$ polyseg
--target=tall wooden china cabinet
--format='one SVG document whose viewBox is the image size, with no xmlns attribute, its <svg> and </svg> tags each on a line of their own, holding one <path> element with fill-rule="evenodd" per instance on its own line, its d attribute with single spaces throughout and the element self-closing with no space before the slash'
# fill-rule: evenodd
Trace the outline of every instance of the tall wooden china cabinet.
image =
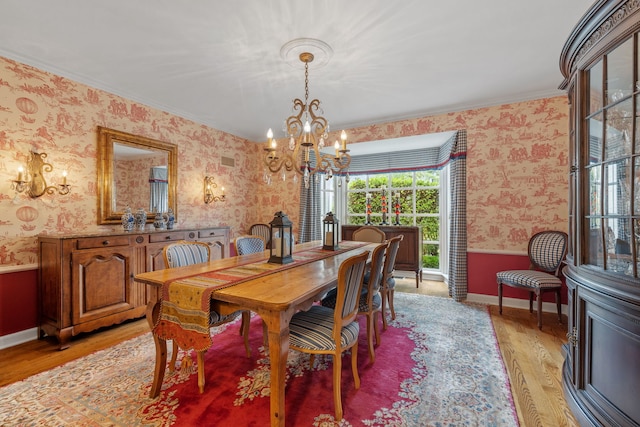
<svg viewBox="0 0 640 427">
<path fill-rule="evenodd" d="M 636 0 L 595 1 L 573 30 L 561 53 L 560 64 L 565 80 L 561 87 L 567 90 L 570 108 L 569 133 L 570 192 L 569 219 L 570 246 L 565 269 L 568 291 L 568 343 L 565 347 L 565 361 L 563 369 L 563 385 L 566 398 L 580 424 L 584 426 L 640 426 L 640 406 L 638 402 L 640 386 L 640 74 L 640 2 Z"/>
</svg>

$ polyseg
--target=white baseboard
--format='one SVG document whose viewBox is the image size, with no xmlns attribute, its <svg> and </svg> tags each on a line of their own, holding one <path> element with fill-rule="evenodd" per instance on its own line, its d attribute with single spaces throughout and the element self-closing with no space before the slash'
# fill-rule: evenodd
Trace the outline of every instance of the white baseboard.
<svg viewBox="0 0 640 427">
<path fill-rule="evenodd" d="M 489 305 L 493 305 L 498 306 L 498 296 L 468 293 L 467 297 L 467 301 Z M 518 308 L 528 310 L 529 308 L 529 299 L 520 299 L 503 297 L 503 307 Z M 555 303 L 543 302 L 542 310 L 545 312 L 556 313 L 557 311 Z M 566 304 L 561 304 L 561 312 L 566 315 L 568 313 Z M 536 309 L 536 303 L 534 299 L 534 313 Z"/>
<path fill-rule="evenodd" d="M 26 342 L 38 339 L 37 333 L 38 329 L 36 328 L 32 328 L 4 336 L 0 336 L 0 349 L 8 348 Z"/>
</svg>

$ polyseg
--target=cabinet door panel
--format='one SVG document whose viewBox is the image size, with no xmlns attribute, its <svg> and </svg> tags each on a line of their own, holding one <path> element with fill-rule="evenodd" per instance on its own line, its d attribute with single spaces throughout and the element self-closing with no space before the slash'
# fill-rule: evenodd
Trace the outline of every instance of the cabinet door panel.
<svg viewBox="0 0 640 427">
<path fill-rule="evenodd" d="M 606 412 L 615 418 L 619 425 L 634 425 L 629 420 L 640 420 L 640 406 L 638 406 L 637 394 L 630 392 L 637 389 L 637 378 L 640 378 L 640 366 L 637 362 L 637 358 L 640 353 L 640 311 L 618 300 L 581 289 L 578 295 L 584 310 L 584 362 L 584 391 L 587 397 L 601 408 L 607 408 Z M 604 417 L 601 422 L 606 423 Z"/>
<path fill-rule="evenodd" d="M 131 299 L 131 287 L 133 282 L 131 276 L 132 248 L 107 248 L 93 251 L 80 251 L 72 253 L 72 317 L 75 325 L 134 308 Z"/>
</svg>

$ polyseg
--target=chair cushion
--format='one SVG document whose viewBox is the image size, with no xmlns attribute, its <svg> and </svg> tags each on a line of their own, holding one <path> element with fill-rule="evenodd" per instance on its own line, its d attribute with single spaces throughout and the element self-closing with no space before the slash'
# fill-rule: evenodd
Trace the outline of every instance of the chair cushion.
<svg viewBox="0 0 640 427">
<path fill-rule="evenodd" d="M 209 326 L 217 326 L 231 321 L 237 318 L 243 311 L 237 311 L 227 315 L 221 315 L 213 309 L 210 309 L 209 318 Z"/>
<path fill-rule="evenodd" d="M 558 277 L 544 272 L 532 270 L 510 270 L 508 271 L 502 271 L 497 273 L 497 279 L 498 283 L 514 286 L 530 288 L 549 288 L 560 287 L 562 282 Z"/>
<path fill-rule="evenodd" d="M 333 309 L 322 306 L 314 305 L 307 311 L 301 311 L 294 314 L 290 322 L 290 346 L 303 349 L 331 351 L 337 349 L 333 341 L 332 334 L 334 323 L 334 313 Z M 347 347 L 354 343 L 358 339 L 359 329 L 358 321 L 354 321 L 342 328 L 341 335 L 341 347 Z"/>
<path fill-rule="evenodd" d="M 334 309 L 335 308 L 337 291 L 336 288 L 334 288 L 328 292 L 326 296 L 322 299 L 321 304 L 322 306 Z M 358 308 L 360 312 L 365 312 L 369 311 L 368 304 L 367 305 L 368 290 L 363 288 L 360 298 L 359 303 L 359 308 Z M 377 291 L 372 300 L 372 304 L 374 310 L 381 308 L 382 301 L 380 295 Z"/>
</svg>

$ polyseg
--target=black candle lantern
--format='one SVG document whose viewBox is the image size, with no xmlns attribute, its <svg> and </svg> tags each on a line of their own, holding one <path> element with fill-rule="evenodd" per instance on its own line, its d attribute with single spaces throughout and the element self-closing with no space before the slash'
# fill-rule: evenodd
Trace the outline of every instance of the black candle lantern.
<svg viewBox="0 0 640 427">
<path fill-rule="evenodd" d="M 338 250 L 338 221 L 332 212 L 328 212 L 323 221 L 323 250 Z"/>
<path fill-rule="evenodd" d="M 285 264 L 293 262 L 292 254 L 293 242 L 292 223 L 287 216 L 281 210 L 275 213 L 274 218 L 270 223 L 271 241 L 269 263 Z"/>
</svg>

